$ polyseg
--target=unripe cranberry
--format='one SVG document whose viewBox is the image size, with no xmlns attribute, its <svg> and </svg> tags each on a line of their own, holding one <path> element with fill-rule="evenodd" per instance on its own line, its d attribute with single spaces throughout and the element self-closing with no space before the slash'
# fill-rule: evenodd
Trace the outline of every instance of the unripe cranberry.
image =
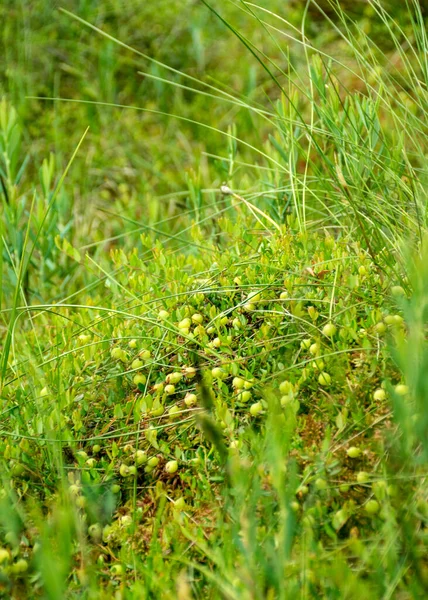
<svg viewBox="0 0 428 600">
<path fill-rule="evenodd" d="M 169 474 L 173 474 L 177 472 L 178 468 L 178 462 L 175 460 L 170 460 L 172 461 L 168 461 L 165 466 L 165 471 Z"/>
</svg>

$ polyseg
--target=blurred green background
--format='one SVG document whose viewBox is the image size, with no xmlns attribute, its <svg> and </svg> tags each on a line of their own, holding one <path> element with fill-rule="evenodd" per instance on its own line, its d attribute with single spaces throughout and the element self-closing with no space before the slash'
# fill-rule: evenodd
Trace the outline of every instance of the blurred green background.
<svg viewBox="0 0 428 600">
<path fill-rule="evenodd" d="M 27 173 L 38 169 L 43 159 L 52 151 L 63 168 L 86 127 L 91 129 L 68 178 L 67 193 L 70 197 L 63 210 L 71 212 L 83 202 L 85 209 L 102 203 L 118 211 L 124 209 L 118 198 L 125 194 L 125 203 L 136 217 L 142 214 L 152 220 L 160 218 L 165 210 L 175 211 L 178 197 L 154 202 L 152 197 L 187 189 L 189 177 L 206 187 L 217 185 L 225 176 L 223 164 L 207 159 L 203 153 L 227 154 L 227 137 L 195 124 L 161 115 L 82 104 L 32 100 L 30 96 L 62 97 L 85 101 L 112 103 L 162 111 L 209 124 L 225 132 L 234 123 L 238 136 L 253 144 L 262 145 L 267 135 L 262 123 L 254 121 L 247 110 L 138 74 L 142 72 L 201 89 L 201 85 L 184 79 L 178 73 L 161 67 L 161 63 L 237 95 L 241 94 L 268 107 L 278 94 L 270 79 L 242 42 L 199 0 L 145 2 L 141 0 L 82 0 L 55 2 L 48 0 L 3 0 L 0 7 L 1 34 L 0 95 L 6 95 L 17 110 L 25 137 L 21 161 L 29 154 Z M 244 3 L 213 0 L 212 6 L 260 51 L 286 71 L 292 66 L 298 71 L 304 69 L 305 57 L 299 45 L 286 37 L 280 46 L 263 27 L 249 15 Z M 332 27 L 327 27 L 323 13 L 337 20 L 334 10 L 326 0 L 309 7 L 306 32 L 318 47 L 346 56 L 346 47 L 337 46 L 337 37 Z M 263 0 L 257 4 L 289 22 L 270 20 L 289 35 L 298 36 L 306 3 L 299 0 Z M 391 43 L 367 2 L 340 2 L 350 15 L 360 18 L 360 27 L 368 34 L 375 34 L 377 43 L 387 45 Z M 118 45 L 60 10 L 66 9 L 117 39 L 124 45 Z M 385 4 L 393 16 L 406 16 L 405 1 L 393 0 Z M 139 200 L 132 202 L 133 191 Z M 137 51 L 155 60 L 150 61 Z"/>
</svg>

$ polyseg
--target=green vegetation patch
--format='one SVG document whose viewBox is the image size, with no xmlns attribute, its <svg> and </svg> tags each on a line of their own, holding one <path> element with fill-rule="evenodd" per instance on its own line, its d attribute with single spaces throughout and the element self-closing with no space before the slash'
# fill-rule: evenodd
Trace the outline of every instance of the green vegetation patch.
<svg viewBox="0 0 428 600">
<path fill-rule="evenodd" d="M 25 570 L 41 574 L 55 544 L 66 544 L 69 570 L 80 555 L 85 565 L 79 576 L 90 587 L 98 579 L 107 590 L 121 583 L 138 593 L 133 580 L 137 568 L 153 593 L 162 594 L 166 583 L 156 575 L 166 568 L 170 579 L 205 552 L 210 565 L 196 570 L 194 584 L 202 595 L 218 566 L 208 547 L 222 547 L 241 519 L 248 519 L 253 541 L 230 541 L 237 555 L 220 586 L 245 589 L 244 565 L 248 552 L 255 562 L 253 577 L 263 587 L 276 559 L 265 555 L 265 567 L 256 556 L 285 536 L 290 565 L 299 555 L 302 535 L 331 562 L 345 541 L 344 556 L 367 553 L 367 574 L 375 567 L 375 554 L 363 539 L 394 525 L 409 483 L 405 471 L 394 471 L 392 457 L 398 433 L 392 416 L 390 398 L 409 403 L 409 389 L 385 348 L 385 339 L 399 345 L 408 335 L 401 308 L 386 300 L 386 282 L 361 246 L 323 234 L 306 236 L 284 231 L 273 234 L 251 228 L 252 219 L 235 223 L 224 222 L 222 246 L 204 242 L 203 253 L 170 252 L 147 235 L 141 238 L 142 251 L 112 251 L 109 273 L 90 294 L 80 294 L 78 302 L 17 308 L 17 318 L 25 323 L 13 343 L 23 348 L 38 344 L 40 363 L 21 359 L 12 364 L 2 391 L 7 424 L 2 431 L 0 449 L 3 462 L 3 546 L 2 573 L 9 585 L 19 585 Z M 333 572 L 305 575 L 305 585 L 326 588 L 333 584 Z M 288 578 L 296 590 L 304 583 L 300 566 Z M 406 302 L 405 290 L 399 285 L 392 289 L 400 303 Z M 63 572 L 46 575 L 54 586 L 61 584 Z M 195 246 L 203 243 L 200 229 L 194 227 Z M 45 516 L 33 513 L 39 504 L 49 509 Z M 308 550 L 308 568 L 314 559 Z M 57 523 L 63 513 L 67 523 Z M 145 557 L 152 556 L 149 570 Z"/>
</svg>

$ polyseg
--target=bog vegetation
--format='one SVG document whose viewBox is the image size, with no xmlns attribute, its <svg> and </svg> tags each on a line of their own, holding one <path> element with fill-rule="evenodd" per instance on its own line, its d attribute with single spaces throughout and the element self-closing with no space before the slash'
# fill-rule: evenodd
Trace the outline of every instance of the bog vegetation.
<svg viewBox="0 0 428 600">
<path fill-rule="evenodd" d="M 0 66 L 0 278 L 1 353 L 0 364 L 0 596 L 5 598 L 230 599 L 348 598 L 420 599 L 428 592 L 428 567 L 426 559 L 428 420 L 427 78 L 426 5 L 418 0 L 340 0 L 183 1 L 65 0 L 59 9 L 47 0 L 2 0 L 2 58 Z"/>
</svg>

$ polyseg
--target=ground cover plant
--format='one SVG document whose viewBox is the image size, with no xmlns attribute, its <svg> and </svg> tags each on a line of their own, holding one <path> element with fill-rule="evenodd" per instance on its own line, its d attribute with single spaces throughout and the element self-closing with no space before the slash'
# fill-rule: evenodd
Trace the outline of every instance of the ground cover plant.
<svg viewBox="0 0 428 600">
<path fill-rule="evenodd" d="M 1 4 L 4 63 L 0 66 L 1 328 L 0 393 L 0 596 L 7 598 L 225 598 L 229 599 L 344 598 L 423 598 L 428 587 L 426 555 L 427 487 L 428 303 L 427 190 L 427 44 L 423 2 L 287 2 L 205 2 L 66 2 L 55 10 L 45 1 Z"/>
</svg>

